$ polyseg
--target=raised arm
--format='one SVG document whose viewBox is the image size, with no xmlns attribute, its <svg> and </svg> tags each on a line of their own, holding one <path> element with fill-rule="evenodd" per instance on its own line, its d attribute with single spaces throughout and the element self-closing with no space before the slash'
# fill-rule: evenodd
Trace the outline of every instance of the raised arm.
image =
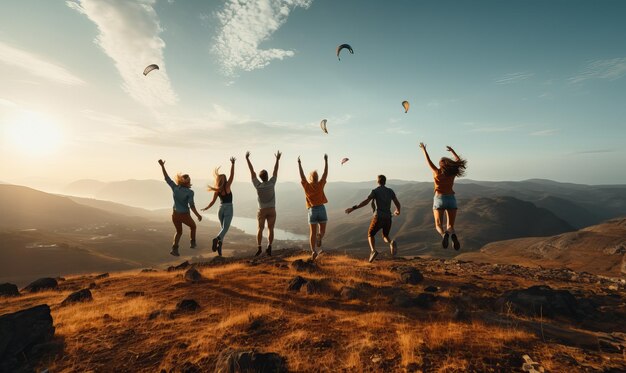
<svg viewBox="0 0 626 373">
<path fill-rule="evenodd" d="M 228 178 L 226 187 L 229 188 L 230 188 L 234 178 L 234 171 L 236 158 L 235 157 L 231 157 L 230 159 L 231 163 L 231 168 L 229 178 Z"/>
<path fill-rule="evenodd" d="M 460 161 L 460 157 L 457 154 L 452 147 L 448 146 L 446 146 L 447 151 L 451 152 L 455 158 L 455 161 Z"/>
<path fill-rule="evenodd" d="M 369 204 L 369 203 L 373 198 L 370 196 L 357 205 L 355 205 L 345 210 L 345 214 L 349 214 L 355 210 L 365 206 Z"/>
<path fill-rule="evenodd" d="M 254 170 L 253 166 L 249 158 L 250 157 L 250 153 L 251 152 L 247 151 L 245 156 L 246 158 L 247 163 L 251 174 L 251 176 L 253 179 L 256 178 L 256 174 Z"/>
<path fill-rule="evenodd" d="M 419 146 L 422 150 L 424 154 L 428 164 L 433 172 L 435 172 L 435 173 L 439 171 L 437 167 L 432 162 L 426 149 L 426 145 L 422 142 L 420 142 Z"/>
<path fill-rule="evenodd" d="M 217 199 L 218 195 L 218 192 L 216 191 L 213 196 L 212 200 L 206 207 L 202 209 L 202 211 L 206 211 L 212 207 L 215 203 Z"/>
<path fill-rule="evenodd" d="M 161 167 L 162 171 L 163 174 L 166 179 L 169 178 L 169 177 L 166 170 L 164 166 L 165 163 L 166 162 L 161 159 L 159 159 L 158 162 Z"/>
<path fill-rule="evenodd" d="M 299 172 L 301 179 L 302 182 L 306 182 L 306 177 L 302 168 L 301 163 L 300 157 L 299 155 L 297 162 L 298 162 Z"/>
<path fill-rule="evenodd" d="M 320 181 L 321 181 L 325 182 L 328 174 L 328 158 L 327 154 L 324 154 L 324 159 L 325 165 L 323 174 Z"/>
<path fill-rule="evenodd" d="M 278 174 L 279 165 L 279 161 L 281 157 L 282 153 L 279 151 L 276 152 L 278 153 L 275 153 L 276 160 L 273 172 L 273 177 L 276 178 Z"/>
<path fill-rule="evenodd" d="M 400 203 L 396 196 L 394 195 L 393 199 L 392 199 L 396 207 L 396 211 L 393 214 L 397 216 L 400 215 L 401 207 Z"/>
</svg>

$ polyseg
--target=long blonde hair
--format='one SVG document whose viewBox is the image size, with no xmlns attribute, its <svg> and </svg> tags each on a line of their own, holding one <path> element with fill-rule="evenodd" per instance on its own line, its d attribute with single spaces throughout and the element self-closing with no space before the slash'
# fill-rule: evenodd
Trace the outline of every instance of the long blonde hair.
<svg viewBox="0 0 626 373">
<path fill-rule="evenodd" d="M 185 174 L 177 173 L 175 178 L 176 180 L 176 184 L 179 186 L 191 187 L 191 183 L 190 176 L 187 174 Z"/>
<path fill-rule="evenodd" d="M 221 195 L 226 193 L 226 175 L 224 174 L 220 174 L 219 171 L 220 167 L 218 167 L 214 169 L 214 177 L 215 181 L 214 186 L 208 186 L 208 190 L 210 191 L 217 192 Z"/>
<path fill-rule="evenodd" d="M 318 183 L 319 179 L 319 176 L 317 170 L 313 170 L 315 171 L 310 172 L 308 179 L 309 183 L 312 184 Z"/>
<path fill-rule="evenodd" d="M 464 176 L 466 168 L 467 162 L 466 160 L 461 158 L 457 161 L 451 159 L 446 157 L 442 157 L 439 162 L 440 168 L 440 173 L 446 176 L 451 176 L 460 177 Z"/>
</svg>

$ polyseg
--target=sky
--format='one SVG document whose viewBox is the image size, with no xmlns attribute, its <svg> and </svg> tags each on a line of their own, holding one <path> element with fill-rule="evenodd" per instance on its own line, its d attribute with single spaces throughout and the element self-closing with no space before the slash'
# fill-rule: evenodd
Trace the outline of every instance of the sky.
<svg viewBox="0 0 626 373">
<path fill-rule="evenodd" d="M 617 0 L 431 1 L 405 0 L 68 0 L 4 0 L 0 6 L 0 181 L 53 189 L 83 178 L 107 181 L 162 178 L 157 160 L 163 158 L 170 173 L 182 172 L 207 180 L 216 166 L 227 169 L 231 155 L 237 157 L 236 180 L 250 179 L 244 156 L 249 149 L 256 170 L 272 168 L 276 149 L 284 152 L 278 181 L 297 181 L 297 156 L 301 156 L 304 170 L 323 169 L 323 153 L 330 155 L 329 181 L 365 181 L 384 173 L 390 179 L 427 181 L 432 179 L 417 143 L 425 142 L 434 160 L 446 155 L 447 144 L 468 160 L 467 178 L 477 180 L 522 180 L 536 178 L 587 184 L 625 184 L 626 88 L 626 2 Z M 348 42 L 355 54 L 343 50 L 338 61 L 336 46 Z M 154 62 L 161 68 L 143 76 L 143 69 Z M 327 119 L 328 135 L 320 130 L 320 120 Z M 405 99 L 411 103 L 407 114 L 400 104 Z M 342 166 L 341 158 L 351 159 Z"/>
</svg>

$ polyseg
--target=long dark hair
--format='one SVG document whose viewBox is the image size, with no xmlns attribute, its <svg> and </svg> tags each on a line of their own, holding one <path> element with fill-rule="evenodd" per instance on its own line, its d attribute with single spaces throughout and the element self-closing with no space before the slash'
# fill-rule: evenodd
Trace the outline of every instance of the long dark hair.
<svg viewBox="0 0 626 373">
<path fill-rule="evenodd" d="M 442 157 L 439 162 L 440 169 L 440 173 L 446 176 L 450 176 L 461 177 L 465 175 L 466 166 L 467 162 L 466 160 L 461 158 L 457 161 L 451 159 L 446 157 Z"/>
</svg>

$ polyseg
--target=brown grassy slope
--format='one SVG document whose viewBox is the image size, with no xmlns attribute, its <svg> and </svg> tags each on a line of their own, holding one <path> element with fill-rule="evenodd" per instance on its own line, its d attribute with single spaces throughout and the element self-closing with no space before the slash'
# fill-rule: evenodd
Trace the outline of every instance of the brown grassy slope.
<svg viewBox="0 0 626 373">
<path fill-rule="evenodd" d="M 626 218 L 620 218 L 583 229 L 550 237 L 533 237 L 494 242 L 486 245 L 478 252 L 460 254 L 457 259 L 493 263 L 503 263 L 546 268 L 561 268 L 565 267 L 578 271 L 585 271 L 601 275 L 626 278 Z"/>
<path fill-rule="evenodd" d="M 438 260 L 381 260 L 372 265 L 362 260 L 340 255 L 326 254 L 319 258 L 319 271 L 296 273 L 288 264 L 304 255 L 244 260 L 198 268 L 205 279 L 199 283 L 187 283 L 181 278 L 182 272 L 120 273 L 96 282 L 93 302 L 60 308 L 59 303 L 72 291 L 82 288 L 94 280 L 86 277 L 69 278 L 62 285 L 62 291 L 29 295 L 14 299 L 0 299 L 0 315 L 43 303 L 51 305 L 58 338 L 65 343 L 63 355 L 50 356 L 40 364 L 52 371 L 128 371 L 153 372 L 161 369 L 179 371 L 183 363 L 195 364 L 201 371 L 212 371 L 219 352 L 227 348 L 256 349 L 263 352 L 275 352 L 286 358 L 290 371 L 402 371 L 408 368 L 429 372 L 520 371 L 523 354 L 528 354 L 551 371 L 626 369 L 623 354 L 611 354 L 543 341 L 537 335 L 514 324 L 499 326 L 481 321 L 485 315 L 494 313 L 493 300 L 507 290 L 547 283 L 554 287 L 570 289 L 580 296 L 595 294 L 596 302 L 612 312 L 611 317 L 626 318 L 626 309 L 615 306 L 624 300 L 623 290 L 609 297 L 601 285 L 546 279 L 523 269 L 518 275 L 495 272 L 493 266 Z M 398 291 L 415 296 L 428 285 L 439 286 L 438 298 L 431 309 L 403 308 L 390 304 L 388 294 Z M 310 279 L 326 279 L 327 288 L 319 294 L 290 293 L 285 290 L 289 280 L 297 275 Z M 581 322 L 553 321 L 563 326 L 600 331 L 626 331 L 626 325 L 619 326 L 608 319 L 605 323 L 595 320 Z M 402 285 L 392 266 L 412 265 L 423 272 L 425 279 L 420 285 Z M 371 284 L 357 300 L 344 300 L 337 294 L 342 286 L 355 286 L 365 282 Z M 201 306 L 200 312 L 188 314 L 172 314 L 176 303 L 185 298 L 195 299 Z M 454 314 L 459 307 L 470 315 L 470 322 L 457 321 Z M 129 291 L 144 291 L 146 296 L 129 299 L 123 295 Z M 156 311 L 158 316 L 150 320 L 149 315 Z"/>
</svg>

